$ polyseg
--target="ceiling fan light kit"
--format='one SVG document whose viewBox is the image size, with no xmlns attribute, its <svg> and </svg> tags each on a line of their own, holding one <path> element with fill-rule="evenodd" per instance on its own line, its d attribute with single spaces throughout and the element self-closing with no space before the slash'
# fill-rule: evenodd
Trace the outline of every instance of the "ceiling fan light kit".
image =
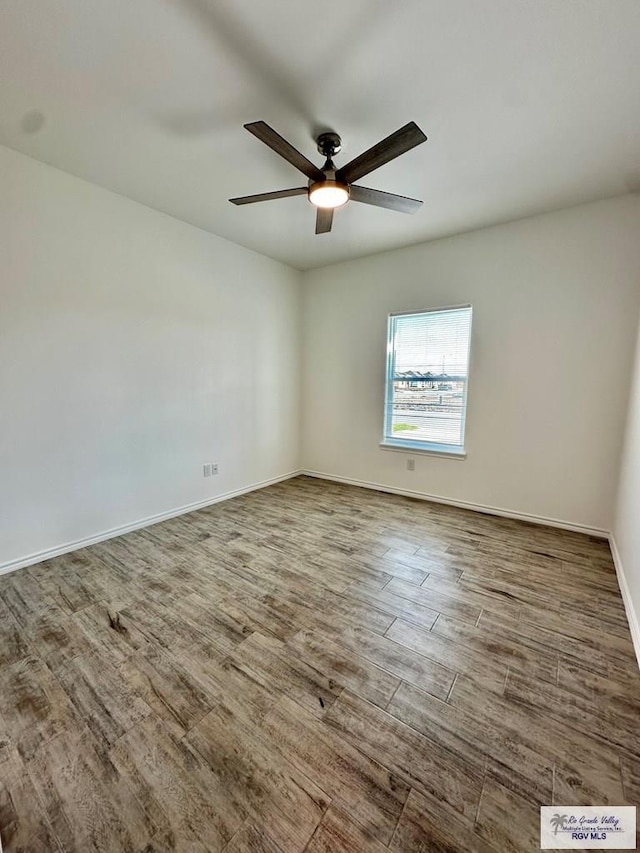
<svg viewBox="0 0 640 853">
<path fill-rule="evenodd" d="M 350 200 L 407 213 L 415 213 L 422 205 L 422 201 L 357 185 L 355 181 L 427 140 L 426 136 L 414 122 L 410 122 L 337 170 L 332 159 L 341 149 L 341 138 L 334 132 L 324 132 L 316 139 L 318 150 L 326 159 L 322 170 L 317 167 L 268 125 L 263 120 L 243 125 L 246 129 L 266 144 L 305 175 L 309 181 L 308 186 L 229 199 L 234 205 L 241 205 L 306 194 L 310 202 L 317 208 L 316 221 L 316 234 L 331 232 L 334 209 L 343 206 Z"/>
<path fill-rule="evenodd" d="M 321 182 L 317 182 L 310 185 L 308 195 L 309 201 L 317 207 L 334 209 L 344 205 L 349 199 L 349 187 L 334 180 L 326 180 Z"/>
</svg>

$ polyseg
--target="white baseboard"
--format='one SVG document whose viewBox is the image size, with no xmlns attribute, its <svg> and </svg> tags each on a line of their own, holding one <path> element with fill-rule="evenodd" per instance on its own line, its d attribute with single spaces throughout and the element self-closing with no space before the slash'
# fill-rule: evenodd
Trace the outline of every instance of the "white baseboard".
<svg viewBox="0 0 640 853">
<path fill-rule="evenodd" d="M 294 471 L 287 474 L 256 483 L 210 498 L 185 505 L 114 528 L 96 534 L 82 539 L 60 545 L 35 553 L 9 561 L 0 564 L 0 575 L 50 559 L 54 557 L 90 546 L 98 543 L 199 509 L 299 476 L 302 472 Z"/>
<path fill-rule="evenodd" d="M 422 492 L 397 488 L 377 483 L 368 482 L 310 470 L 302 470 L 300 474 L 308 476 L 389 493 L 449 505 L 482 513 L 524 521 L 546 526 L 550 526 L 602 538 L 608 538 L 610 534 L 607 530 L 557 519 L 513 511 L 502 508 L 468 502 Z"/>
<path fill-rule="evenodd" d="M 630 630 L 634 648 L 639 667 L 640 667 L 640 622 L 636 613 L 627 582 L 622 561 L 613 533 L 609 533 L 609 543 L 612 554 L 618 581 Z"/>
</svg>

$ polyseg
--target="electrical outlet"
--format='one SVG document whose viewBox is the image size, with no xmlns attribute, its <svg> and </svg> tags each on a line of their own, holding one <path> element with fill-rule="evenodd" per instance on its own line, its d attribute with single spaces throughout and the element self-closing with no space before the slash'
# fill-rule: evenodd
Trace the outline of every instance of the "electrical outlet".
<svg viewBox="0 0 640 853">
<path fill-rule="evenodd" d="M 212 470 L 211 472 L 212 467 L 210 463 L 205 463 L 203 466 L 203 477 L 207 477 L 211 476 Z"/>
<path fill-rule="evenodd" d="M 218 464 L 216 463 L 211 463 L 211 475 L 218 475 Z"/>
<path fill-rule="evenodd" d="M 415 460 L 413 459 L 407 459 L 407 464 L 406 466 L 408 471 L 415 471 Z"/>
</svg>

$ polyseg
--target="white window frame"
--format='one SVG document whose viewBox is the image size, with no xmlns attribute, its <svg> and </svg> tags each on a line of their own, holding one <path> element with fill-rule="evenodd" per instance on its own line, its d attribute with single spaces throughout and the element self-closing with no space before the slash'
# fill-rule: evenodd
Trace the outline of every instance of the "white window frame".
<svg viewBox="0 0 640 853">
<path fill-rule="evenodd" d="M 465 440 L 468 391 L 470 368 L 470 356 L 473 318 L 472 315 L 467 356 L 468 371 L 464 389 L 464 414 L 461 433 L 461 444 L 459 445 L 413 440 L 406 438 L 394 438 L 392 432 L 393 410 L 393 385 L 395 372 L 394 345 L 394 318 L 402 316 L 422 316 L 432 313 L 438 313 L 462 309 L 472 309 L 472 304 L 461 304 L 417 311 L 395 312 L 388 315 L 387 326 L 387 348 L 383 436 L 380 445 L 381 449 L 407 452 L 420 453 L 458 459 L 466 459 Z"/>
</svg>

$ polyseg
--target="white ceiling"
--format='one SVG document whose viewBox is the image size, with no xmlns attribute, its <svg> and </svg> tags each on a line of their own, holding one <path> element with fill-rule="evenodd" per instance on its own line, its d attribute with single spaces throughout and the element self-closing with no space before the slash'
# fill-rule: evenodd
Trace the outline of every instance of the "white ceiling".
<svg viewBox="0 0 640 853">
<path fill-rule="evenodd" d="M 0 7 L 0 141 L 6 145 L 262 253 L 304 269 L 599 198 L 640 190 L 640 1 L 631 0 L 363 0 L 311 2 L 306 0 L 2 0 Z M 314 211 L 303 196 L 238 208 L 228 203 L 228 197 L 303 185 L 305 178 L 242 128 L 244 122 L 264 119 L 319 165 L 313 129 L 333 128 L 343 136 L 342 164 L 412 119 L 430 136 L 428 142 L 361 180 L 365 185 L 426 200 L 415 217 L 353 203 L 336 213 L 332 234 L 314 236 Z"/>
</svg>

